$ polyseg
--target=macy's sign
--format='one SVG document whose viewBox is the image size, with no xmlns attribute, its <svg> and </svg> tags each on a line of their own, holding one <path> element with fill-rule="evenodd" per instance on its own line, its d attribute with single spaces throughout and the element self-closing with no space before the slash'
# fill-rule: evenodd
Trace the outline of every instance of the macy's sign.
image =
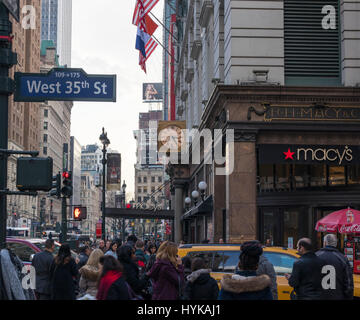
<svg viewBox="0 0 360 320">
<path fill-rule="evenodd" d="M 336 148 L 313 148 L 309 147 L 307 148 L 301 147 L 297 148 L 296 153 L 291 151 L 288 147 L 288 151 L 283 153 L 286 155 L 285 159 L 287 159 L 302 161 L 309 161 L 307 160 L 316 161 L 324 161 L 335 162 L 340 166 L 344 161 L 351 162 L 353 159 L 353 151 L 349 146 L 345 146 L 343 150 Z M 296 154 L 296 159 L 294 159 L 294 154 Z"/>
</svg>

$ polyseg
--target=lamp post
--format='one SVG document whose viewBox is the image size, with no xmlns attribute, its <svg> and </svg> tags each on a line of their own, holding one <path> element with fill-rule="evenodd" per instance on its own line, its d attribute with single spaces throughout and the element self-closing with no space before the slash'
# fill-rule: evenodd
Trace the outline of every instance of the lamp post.
<svg viewBox="0 0 360 320">
<path fill-rule="evenodd" d="M 102 162 L 103 166 L 103 180 L 102 199 L 102 239 L 104 240 L 106 239 L 105 234 L 105 187 L 106 180 L 105 171 L 105 166 L 107 162 L 106 158 L 106 154 L 107 150 L 106 149 L 110 143 L 110 142 L 104 129 L 103 127 L 102 129 L 102 133 L 99 138 L 103 146 L 102 152 L 103 152 Z"/>
<path fill-rule="evenodd" d="M 200 196 L 198 191 L 197 190 L 193 190 L 195 191 L 192 191 L 191 195 L 194 200 L 194 204 L 195 206 L 197 205 L 197 201 L 199 197 Z"/>
<path fill-rule="evenodd" d="M 198 184 L 199 191 L 200 189 L 202 201 L 204 201 L 205 196 L 205 192 L 207 188 L 207 186 L 206 182 L 202 181 Z"/>
<path fill-rule="evenodd" d="M 127 186 L 124 179 L 122 187 L 122 208 L 125 208 L 126 206 L 126 188 Z M 125 218 L 122 218 L 122 238 L 123 244 L 125 241 Z"/>
</svg>

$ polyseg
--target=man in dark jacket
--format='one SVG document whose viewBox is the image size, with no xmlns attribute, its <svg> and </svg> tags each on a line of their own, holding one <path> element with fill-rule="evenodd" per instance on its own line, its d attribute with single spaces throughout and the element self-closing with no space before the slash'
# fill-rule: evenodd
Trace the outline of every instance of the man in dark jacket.
<svg viewBox="0 0 360 320">
<path fill-rule="evenodd" d="M 312 252 L 311 240 L 307 238 L 303 238 L 298 241 L 297 245 L 297 249 L 301 257 L 300 259 L 293 264 L 292 275 L 285 274 L 286 279 L 287 279 L 290 286 L 293 287 L 296 294 L 296 299 L 301 300 L 317 300 L 321 298 L 322 289 L 321 284 L 322 275 L 321 273 L 324 262 Z"/>
<path fill-rule="evenodd" d="M 200 258 L 196 258 L 191 262 L 191 267 L 192 273 L 187 276 L 187 280 L 184 291 L 184 300 L 217 300 L 218 296 L 219 289 L 216 280 L 210 276 L 211 269 L 205 269 L 205 263 L 204 259 Z"/>
<path fill-rule="evenodd" d="M 54 248 L 55 250 L 54 240 L 48 238 L 45 242 L 45 251 L 41 252 L 35 254 L 32 261 L 32 265 L 35 269 L 36 275 L 36 287 L 35 292 L 38 300 L 50 300 L 51 296 L 51 290 L 50 286 L 51 282 L 50 275 L 50 269 L 54 258 L 53 256 Z"/>
<path fill-rule="evenodd" d="M 354 288 L 353 279 L 353 271 L 347 258 L 337 250 L 337 237 L 333 234 L 327 234 L 324 238 L 324 247 L 315 253 L 316 255 L 321 258 L 328 267 L 329 272 L 328 275 L 323 274 L 323 281 L 327 282 L 322 287 L 323 289 L 321 299 L 326 300 L 346 300 L 353 299 L 353 292 Z M 334 276 L 334 280 L 330 278 Z"/>
</svg>

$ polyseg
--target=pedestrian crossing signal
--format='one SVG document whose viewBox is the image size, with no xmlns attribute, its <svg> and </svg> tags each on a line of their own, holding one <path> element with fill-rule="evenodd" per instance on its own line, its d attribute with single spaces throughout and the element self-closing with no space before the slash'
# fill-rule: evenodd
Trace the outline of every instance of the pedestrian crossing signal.
<svg viewBox="0 0 360 320">
<path fill-rule="evenodd" d="M 74 220 L 80 221 L 87 218 L 87 208 L 85 207 L 74 207 L 73 214 Z"/>
</svg>

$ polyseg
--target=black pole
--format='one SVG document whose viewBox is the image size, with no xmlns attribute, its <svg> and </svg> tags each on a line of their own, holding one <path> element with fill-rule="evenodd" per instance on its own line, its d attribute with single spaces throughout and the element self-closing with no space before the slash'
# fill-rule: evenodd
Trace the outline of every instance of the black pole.
<svg viewBox="0 0 360 320">
<path fill-rule="evenodd" d="M 105 172 L 106 158 L 105 160 L 106 154 L 106 149 L 104 144 L 103 147 L 103 151 L 102 149 L 103 155 L 102 163 L 103 165 L 103 180 L 102 199 L 102 238 L 105 242 L 106 239 L 105 234 L 105 195 L 106 190 L 105 189 L 105 185 L 106 181 Z"/>
<path fill-rule="evenodd" d="M 62 237 L 61 242 L 64 243 L 66 242 L 67 238 L 67 199 L 64 195 L 62 198 L 62 222 L 61 229 Z"/>
<path fill-rule="evenodd" d="M 12 48 L 10 36 L 12 32 L 12 25 L 9 19 L 9 13 L 7 9 L 1 1 L 0 4 L 0 37 L 1 35 L 0 44 L 0 149 L 8 149 L 8 98 L 14 91 L 13 81 L 9 77 L 9 70 L 13 65 L 17 64 L 17 58 L 16 53 L 12 52 Z M 6 194 L 2 193 L 0 195 L 0 249 L 5 248 L 6 246 L 6 231 L 7 211 Z M 7 189 L 7 155 L 3 154 L 0 154 L 0 190 L 4 190 Z"/>
</svg>

